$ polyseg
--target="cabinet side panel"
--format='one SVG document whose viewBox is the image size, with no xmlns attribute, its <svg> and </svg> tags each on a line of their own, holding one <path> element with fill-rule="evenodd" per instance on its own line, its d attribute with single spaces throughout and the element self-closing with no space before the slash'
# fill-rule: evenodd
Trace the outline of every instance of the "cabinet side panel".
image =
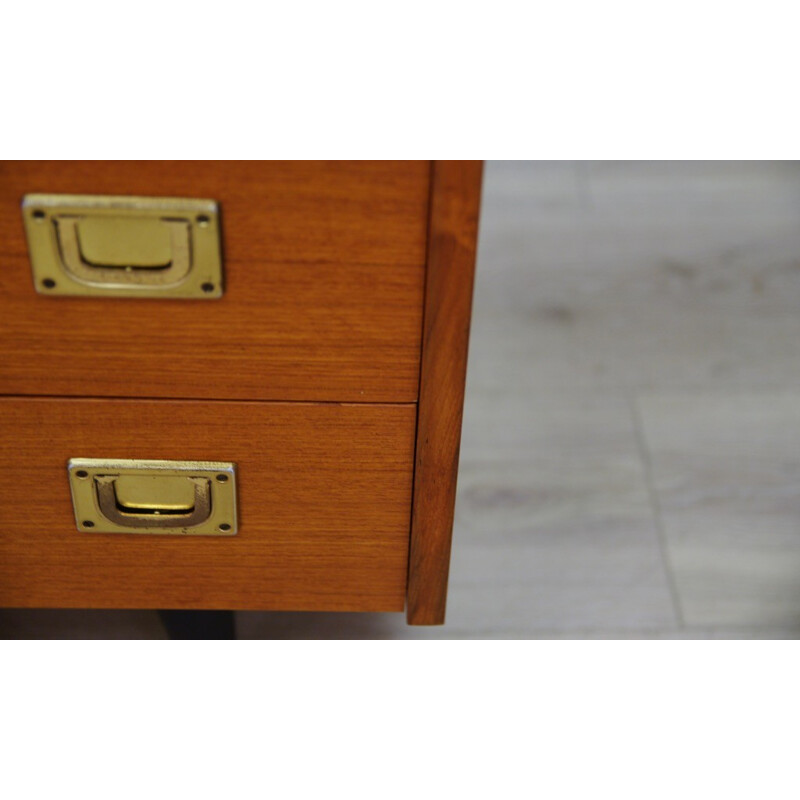
<svg viewBox="0 0 800 800">
<path fill-rule="evenodd" d="M 465 382 L 482 173 L 482 162 L 438 162 L 433 165 L 419 401 L 407 605 L 407 616 L 409 624 L 440 624 L 444 622 Z"/>
</svg>

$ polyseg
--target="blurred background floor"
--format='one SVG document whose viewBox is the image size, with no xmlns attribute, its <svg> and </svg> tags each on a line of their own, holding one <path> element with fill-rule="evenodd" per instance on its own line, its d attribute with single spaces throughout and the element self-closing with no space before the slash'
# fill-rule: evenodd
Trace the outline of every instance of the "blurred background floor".
<svg viewBox="0 0 800 800">
<path fill-rule="evenodd" d="M 408 628 L 400 614 L 237 613 L 240 638 L 795 638 L 800 635 L 800 165 L 782 163 L 488 162 L 486 169 L 447 624 L 441 628 Z M 17 638 L 149 638 L 165 636 L 155 612 L 1 610 L 0 635 Z"/>
</svg>

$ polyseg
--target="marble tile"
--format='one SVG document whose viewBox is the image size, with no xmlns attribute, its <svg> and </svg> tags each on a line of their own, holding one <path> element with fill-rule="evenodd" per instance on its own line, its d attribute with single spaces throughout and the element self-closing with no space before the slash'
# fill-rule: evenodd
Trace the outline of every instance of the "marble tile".
<svg viewBox="0 0 800 800">
<path fill-rule="evenodd" d="M 545 388 L 582 390 L 778 386 L 800 386 L 800 349 L 794 345 L 800 335 L 800 224 L 800 169 L 797 165 L 712 163 L 708 164 L 639 163 L 562 165 L 550 174 L 539 165 L 506 163 L 487 167 L 471 344 L 470 376 L 473 388 L 527 393 Z M 532 187 L 527 194 L 520 188 L 527 182 Z"/>
<path fill-rule="evenodd" d="M 761 392 L 742 393 L 656 394 L 642 396 L 638 403 L 668 550 L 685 622 L 696 625 L 751 625 L 800 627 L 800 392 Z"/>
<path fill-rule="evenodd" d="M 613 619 L 613 627 L 676 624 L 667 573 L 664 566 L 629 402 L 618 395 L 487 393 L 470 394 L 466 410 L 452 559 L 448 624 L 464 632 L 586 627 Z"/>
</svg>

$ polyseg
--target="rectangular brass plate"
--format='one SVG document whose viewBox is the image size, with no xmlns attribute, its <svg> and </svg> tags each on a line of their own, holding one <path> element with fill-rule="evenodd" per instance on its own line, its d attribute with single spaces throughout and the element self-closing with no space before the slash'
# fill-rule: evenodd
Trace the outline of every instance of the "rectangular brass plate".
<svg viewBox="0 0 800 800">
<path fill-rule="evenodd" d="M 35 288 L 40 294 L 195 299 L 214 299 L 223 296 L 223 282 L 218 205 L 214 200 L 196 199 L 30 194 L 23 199 L 22 208 Z"/>
<path fill-rule="evenodd" d="M 68 463 L 68 474 L 76 522 L 78 530 L 87 532 L 180 535 L 230 536 L 237 534 L 236 479 L 236 464 L 224 462 L 116 460 L 73 458 Z"/>
</svg>

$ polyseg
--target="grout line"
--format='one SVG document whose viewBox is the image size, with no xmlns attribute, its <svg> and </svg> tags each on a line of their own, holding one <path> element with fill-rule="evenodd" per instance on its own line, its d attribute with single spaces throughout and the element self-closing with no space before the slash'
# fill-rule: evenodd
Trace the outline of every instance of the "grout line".
<svg viewBox="0 0 800 800">
<path fill-rule="evenodd" d="M 591 180 L 587 162 L 578 161 L 574 164 L 575 174 L 575 186 L 578 214 L 578 224 L 575 235 L 580 241 L 579 251 L 582 264 L 591 263 L 589 237 L 586 233 L 590 230 L 589 219 L 594 209 L 594 205 L 591 188 Z"/>
<path fill-rule="evenodd" d="M 584 226 L 583 230 L 586 231 L 585 223 L 587 215 L 586 212 L 594 209 L 595 204 L 592 189 L 592 180 L 590 172 L 589 163 L 584 161 L 579 161 L 575 163 L 575 186 L 577 194 L 578 206 L 583 213 L 581 222 Z"/>
<path fill-rule="evenodd" d="M 701 640 L 754 640 L 775 639 L 784 641 L 800 639 L 800 630 L 791 626 L 782 627 L 778 625 L 765 627 L 750 625 L 720 625 L 692 625 L 683 627 L 671 626 L 637 628 L 611 627 L 607 628 L 582 626 L 576 627 L 542 627 L 522 628 L 518 627 L 470 629 L 460 625 L 450 628 L 446 625 L 438 631 L 439 636 L 424 638 L 492 639 L 524 639 L 528 640 L 551 639 L 580 641 L 587 640 L 615 641 L 620 640 L 683 640 L 687 638 Z"/>
<path fill-rule="evenodd" d="M 663 522 L 661 503 L 656 490 L 651 457 L 645 440 L 641 414 L 635 394 L 628 397 L 634 425 L 634 433 L 641 462 L 643 466 L 645 479 L 662 559 L 666 574 L 674 611 L 679 628 L 684 629 L 686 625 L 674 571 L 669 554 L 665 529 Z"/>
<path fill-rule="evenodd" d="M 637 385 L 634 381 L 621 387 L 621 381 L 611 381 L 606 385 L 586 381 L 585 383 L 538 385 L 534 388 L 514 387 L 518 393 L 524 391 L 527 396 L 550 398 L 573 395 L 577 393 L 590 393 L 594 397 L 617 398 L 631 391 L 645 397 L 654 395 L 680 398 L 705 396 L 714 397 L 721 394 L 726 397 L 763 396 L 772 396 L 777 394 L 796 395 L 800 392 L 800 382 L 794 384 L 784 383 L 766 383 L 754 388 L 743 386 L 723 385 L 713 386 L 705 385 L 701 386 L 670 384 L 662 387 L 655 385 Z M 499 397 L 507 395 L 509 391 L 508 387 L 498 385 L 496 381 L 490 385 L 486 382 L 480 384 L 477 377 L 472 379 L 470 388 L 472 394 L 493 397 Z"/>
</svg>

